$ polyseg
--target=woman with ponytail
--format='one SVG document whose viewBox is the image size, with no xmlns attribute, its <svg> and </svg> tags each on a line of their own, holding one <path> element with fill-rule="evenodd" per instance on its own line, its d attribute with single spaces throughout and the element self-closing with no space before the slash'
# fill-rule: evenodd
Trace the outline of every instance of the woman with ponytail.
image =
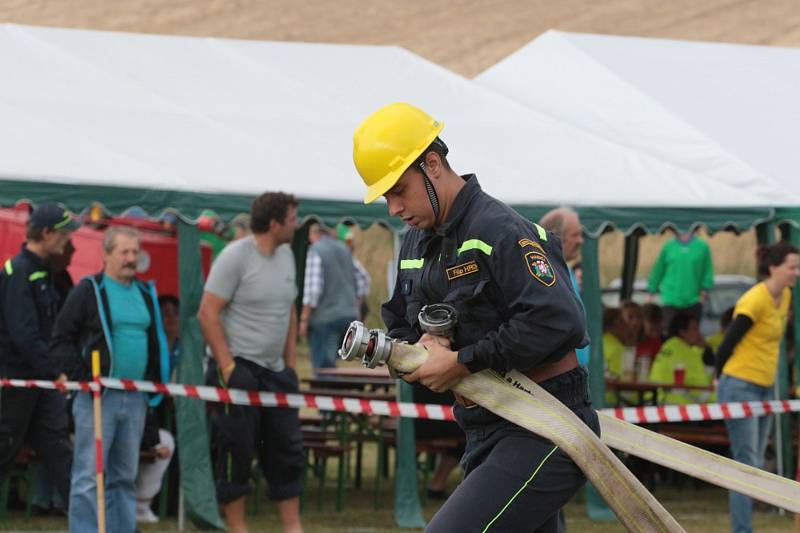
<svg viewBox="0 0 800 533">
<path fill-rule="evenodd" d="M 777 370 L 781 340 L 785 331 L 791 303 L 791 289 L 796 285 L 800 271 L 800 256 L 797 248 L 786 242 L 779 242 L 769 246 L 760 246 L 757 251 L 758 272 L 762 280 L 745 293 L 736 304 L 732 321 L 717 352 L 717 369 L 721 374 L 718 386 L 718 401 L 723 402 L 757 401 L 771 400 Z M 758 468 L 762 466 L 772 420 L 771 416 L 725 420 L 733 459 Z M 733 533 L 752 532 L 752 499 L 732 491 L 729 497 Z"/>
</svg>

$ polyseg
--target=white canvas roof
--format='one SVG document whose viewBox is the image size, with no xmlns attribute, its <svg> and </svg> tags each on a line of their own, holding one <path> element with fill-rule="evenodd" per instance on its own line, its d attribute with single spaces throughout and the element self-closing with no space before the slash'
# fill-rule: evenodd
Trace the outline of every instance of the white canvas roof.
<svg viewBox="0 0 800 533">
<path fill-rule="evenodd" d="M 796 149 L 800 132 L 800 49 L 581 34 L 549 31 L 478 76 L 476 82 L 509 96 L 529 107 L 614 143 L 646 154 L 679 168 L 697 168 L 700 175 L 709 172 L 725 174 L 743 190 L 770 186 L 778 195 L 771 198 L 772 205 L 787 206 L 800 205 L 800 150 Z M 754 194 L 754 206 L 761 200 Z"/>
<path fill-rule="evenodd" d="M 446 123 L 444 134 L 456 171 L 477 173 L 486 191 L 515 204 L 557 204 L 620 206 L 743 206 L 775 204 L 781 196 L 765 173 L 707 142 L 701 145 L 673 136 L 648 143 L 626 143 L 581 124 L 583 113 L 565 116 L 555 107 L 524 104 L 450 72 L 400 48 L 251 41 L 148 35 L 0 25 L 0 114 L 0 180 L 43 180 L 61 183 L 127 186 L 184 191 L 256 194 L 268 189 L 290 191 L 305 199 L 360 200 L 364 191 L 351 162 L 352 131 L 368 113 L 392 101 L 410 101 Z"/>
</svg>

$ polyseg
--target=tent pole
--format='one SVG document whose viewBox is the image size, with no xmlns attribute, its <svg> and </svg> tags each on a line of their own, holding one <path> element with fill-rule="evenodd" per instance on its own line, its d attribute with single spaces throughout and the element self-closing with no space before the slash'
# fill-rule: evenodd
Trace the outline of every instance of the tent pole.
<svg viewBox="0 0 800 533">
<path fill-rule="evenodd" d="M 190 398 L 175 398 L 178 454 L 180 461 L 180 484 L 188 517 L 194 524 L 202 529 L 224 529 L 224 525 L 219 515 L 210 458 L 205 406 L 203 401 Z M 203 293 L 203 280 L 201 267 L 200 236 L 197 226 L 178 219 L 178 267 L 180 294 L 180 355 L 178 363 L 177 382 L 189 384 L 204 384 L 203 370 L 204 344 L 196 316 Z"/>
<path fill-rule="evenodd" d="M 589 368 L 589 379 L 591 399 L 594 406 L 597 409 L 604 407 L 604 395 L 605 391 L 604 376 L 605 371 L 602 337 L 603 333 L 602 318 L 603 311 L 602 306 L 600 283 L 599 256 L 599 237 L 587 236 L 582 249 L 583 280 L 582 291 L 582 296 L 586 312 L 588 333 L 591 339 L 591 348 Z"/>
<path fill-rule="evenodd" d="M 793 451 L 791 443 L 791 433 L 790 419 L 787 414 L 776 415 L 775 423 L 773 431 L 773 443 L 781 443 L 775 446 L 777 469 L 778 475 L 785 476 L 791 473 Z M 777 377 L 774 388 L 774 398 L 779 400 L 788 398 L 789 378 L 788 360 L 786 350 L 786 340 L 785 335 L 780 347 Z M 757 239 L 759 244 L 772 244 L 776 242 L 776 227 L 774 222 L 767 222 L 756 226 Z"/>
<path fill-rule="evenodd" d="M 414 421 L 409 418 L 398 418 L 396 460 L 396 468 L 394 484 L 394 518 L 397 526 L 406 529 L 424 528 L 426 524 L 422 511 L 418 489 L 416 447 Z M 388 295 L 393 294 L 397 272 L 396 267 L 404 237 L 407 232 L 393 231 L 393 242 L 394 254 L 391 266 L 387 271 Z M 413 402 L 413 386 L 398 378 L 396 389 L 397 401 Z M 382 472 L 376 472 L 376 476 L 381 476 Z M 427 486 L 422 489 L 427 491 Z"/>
<path fill-rule="evenodd" d="M 622 281 L 620 289 L 620 301 L 631 299 L 633 292 L 635 279 L 638 265 L 639 245 L 640 235 L 635 231 L 631 234 L 625 236 L 624 245 L 624 257 L 621 277 Z"/>
<path fill-rule="evenodd" d="M 793 299 L 794 323 L 795 340 L 793 353 L 794 359 L 794 366 L 796 390 L 800 390 L 800 386 L 796 386 L 800 383 L 800 350 L 797 346 L 797 339 L 800 335 L 800 299 L 796 296 Z M 800 229 L 794 224 L 787 224 L 785 227 L 787 234 L 788 240 L 797 247 L 800 247 Z M 794 295 L 800 295 L 800 281 L 793 290 Z M 797 416 L 793 417 L 787 414 L 787 424 L 790 428 L 792 417 L 796 422 Z M 800 455 L 797 458 L 789 457 L 787 462 L 790 469 L 793 463 L 792 459 L 800 460 Z M 791 445 L 791 439 L 789 439 L 789 455 L 794 454 L 794 449 Z M 790 476 L 793 471 L 789 470 Z M 787 386 L 788 384 L 788 374 L 787 376 Z M 789 391 L 787 389 L 787 397 Z M 788 356 L 785 360 L 788 360 Z"/>
</svg>

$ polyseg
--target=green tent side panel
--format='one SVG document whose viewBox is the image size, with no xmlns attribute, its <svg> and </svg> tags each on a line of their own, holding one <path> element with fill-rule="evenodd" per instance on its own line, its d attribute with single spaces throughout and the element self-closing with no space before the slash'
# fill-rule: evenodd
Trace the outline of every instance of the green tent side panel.
<svg viewBox="0 0 800 533">
<path fill-rule="evenodd" d="M 741 208 L 729 208 L 627 207 L 600 207 L 578 206 L 574 208 L 578 213 L 588 236 L 598 237 L 609 228 L 617 228 L 627 235 L 637 231 L 642 231 L 649 234 L 656 234 L 669 228 L 685 231 L 704 225 L 712 233 L 723 230 L 745 231 L 756 225 L 774 219 L 775 209 L 767 207 Z M 539 220 L 552 206 L 512 205 L 516 210 L 526 218 L 533 221 Z"/>
<path fill-rule="evenodd" d="M 602 320 L 603 311 L 601 298 L 598 239 L 588 236 L 582 248 L 583 274 L 582 296 L 586 313 L 587 327 L 591 343 L 589 369 L 589 385 L 591 400 L 596 409 L 604 408 L 605 383 L 604 374 L 605 368 L 602 337 L 603 333 Z"/>
<path fill-rule="evenodd" d="M 412 529 L 425 527 L 426 523 L 422 515 L 422 511 L 418 494 L 417 473 L 417 464 L 414 425 L 413 419 L 403 417 L 398 420 L 397 439 L 397 458 L 395 482 L 395 504 L 394 513 L 395 521 L 398 527 Z M 412 386 L 402 380 L 397 380 L 397 400 L 401 402 L 413 402 Z M 378 471 L 377 475 L 382 475 Z"/>
<path fill-rule="evenodd" d="M 94 185 L 79 185 L 42 181 L 0 180 L 0 205 L 11 205 L 23 199 L 36 203 L 57 200 L 73 211 L 79 212 L 88 207 L 92 201 L 98 201 L 111 213 L 118 214 L 133 206 L 140 207 L 152 216 L 157 216 L 167 209 L 172 209 L 191 219 L 197 218 L 205 208 L 212 208 L 224 220 L 229 220 L 237 214 L 250 212 L 250 207 L 255 195 L 212 193 Z M 315 217 L 331 227 L 344 220 L 357 224 L 363 229 L 378 221 L 395 229 L 402 227 L 402 221 L 388 217 L 386 205 L 382 202 L 366 205 L 358 201 L 310 199 L 298 197 L 299 203 L 298 214 L 300 218 Z"/>
<path fill-rule="evenodd" d="M 188 517 L 198 527 L 204 529 L 225 529 L 219 514 L 211 465 L 205 403 L 197 399 L 178 397 L 176 403 L 177 439 L 180 463 L 181 485 Z M 178 229 L 180 292 L 181 301 L 180 310 L 180 355 L 177 374 L 179 383 L 203 384 L 203 342 L 198 321 L 196 317 L 202 295 L 203 285 L 201 266 L 199 233 L 197 227 L 180 221 Z"/>
</svg>

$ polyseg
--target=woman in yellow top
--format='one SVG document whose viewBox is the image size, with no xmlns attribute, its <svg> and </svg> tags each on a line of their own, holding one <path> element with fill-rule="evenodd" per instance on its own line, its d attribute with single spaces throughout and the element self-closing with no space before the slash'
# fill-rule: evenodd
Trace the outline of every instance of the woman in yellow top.
<svg viewBox="0 0 800 533">
<path fill-rule="evenodd" d="M 757 252 L 758 271 L 763 280 L 745 293 L 735 306 L 733 323 L 729 327 L 717 353 L 717 368 L 723 370 L 718 386 L 718 399 L 722 402 L 773 400 L 772 387 L 775 380 L 781 340 L 784 334 L 790 307 L 791 295 L 790 287 L 795 287 L 800 273 L 800 256 L 797 248 L 783 241 L 770 246 L 760 246 Z M 731 447 L 732 458 L 742 463 L 761 468 L 771 426 L 772 416 L 725 420 Z M 729 499 L 733 533 L 752 532 L 752 500 L 746 496 L 731 491 Z"/>
</svg>

